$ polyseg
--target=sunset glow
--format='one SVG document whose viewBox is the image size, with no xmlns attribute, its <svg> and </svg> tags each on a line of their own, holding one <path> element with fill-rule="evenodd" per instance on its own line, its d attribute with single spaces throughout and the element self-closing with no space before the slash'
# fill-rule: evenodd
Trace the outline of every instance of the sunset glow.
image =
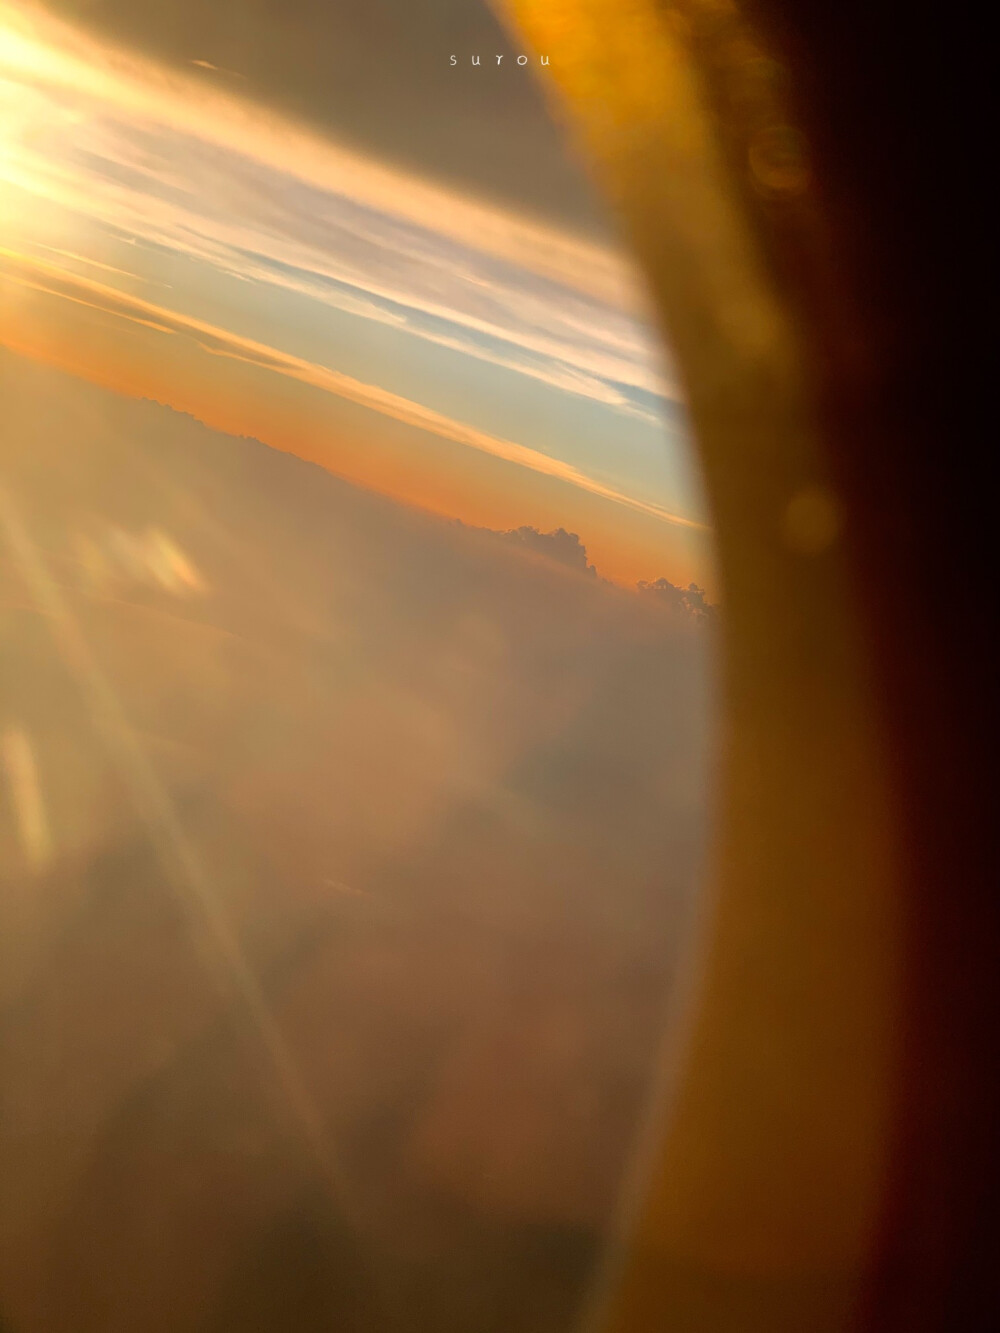
<svg viewBox="0 0 1000 1333">
<path fill-rule="evenodd" d="M 0 275 L 4 344 L 132 396 L 154 398 L 224 430 L 250 435 L 402 500 L 488 526 L 562 526 L 579 531 L 603 573 L 626 582 L 661 575 L 704 582 L 710 574 L 706 520 L 688 458 L 684 413 L 628 263 L 612 248 L 374 160 L 256 104 L 239 83 L 239 94 L 119 50 L 24 5 L 0 4 Z"/>
</svg>

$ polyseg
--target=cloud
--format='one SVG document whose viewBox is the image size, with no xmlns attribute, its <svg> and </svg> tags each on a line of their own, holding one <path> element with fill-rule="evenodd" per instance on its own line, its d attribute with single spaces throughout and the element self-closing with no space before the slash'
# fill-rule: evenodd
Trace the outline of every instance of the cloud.
<svg viewBox="0 0 1000 1333">
<path fill-rule="evenodd" d="M 0 179 L 181 256 L 210 264 L 222 273 L 290 290 L 359 317 L 402 327 L 415 338 L 454 350 L 649 422 L 657 417 L 639 397 L 676 394 L 645 312 L 641 285 L 628 262 L 611 250 L 374 163 L 242 100 L 116 50 L 25 8 L 0 4 L 0 64 L 12 90 Z"/>
<path fill-rule="evenodd" d="M 586 547 L 577 534 L 568 532 L 563 527 L 546 533 L 527 524 L 514 529 L 505 531 L 488 530 L 494 536 L 511 545 L 525 549 L 589 577 L 598 577 L 598 571 L 589 561 Z M 636 591 L 642 599 L 656 603 L 666 608 L 671 614 L 699 622 L 713 621 L 719 608 L 708 600 L 704 589 L 692 582 L 686 588 L 676 585 L 663 576 L 652 581 L 638 581 Z"/>
<path fill-rule="evenodd" d="M 391 419 L 565 483 L 669 524 L 704 531 L 707 525 L 613 488 L 559 458 L 554 458 L 519 443 L 493 436 L 409 399 L 324 366 L 118 290 L 82 276 L 72 275 L 39 259 L 0 247 L 0 260 L 5 262 L 8 278 L 39 291 L 90 307 L 163 333 L 190 337 L 206 353 L 236 360 L 297 381 L 369 409 Z"/>
<path fill-rule="evenodd" d="M 214 63 L 204 59 L 192 59 L 189 63 L 193 66 L 212 73 L 219 73 L 231 78 L 240 79 L 245 79 L 245 75 L 237 71 Z"/>
<path fill-rule="evenodd" d="M 636 301 L 635 279 L 630 267 L 614 250 L 385 166 L 227 93 L 93 38 L 29 5 L 5 0 L 0 15 L 4 31 L 0 59 L 9 74 L 37 93 L 75 99 L 83 110 L 99 106 L 106 117 L 144 133 L 167 127 L 188 139 L 280 173 L 306 186 L 329 192 L 332 185 L 346 197 L 425 232 L 443 235 L 464 246 L 490 255 L 623 308 L 630 308 Z"/>
<path fill-rule="evenodd" d="M 595 576 L 597 572 L 594 566 L 588 563 L 587 552 L 578 535 L 561 528 L 548 532 L 543 532 L 534 527 L 523 525 L 514 529 L 493 534 L 511 544 L 544 556 L 548 559 L 591 577 Z"/>
<path fill-rule="evenodd" d="M 37 242 L 35 242 L 34 248 L 50 253 L 70 262 L 128 278 L 136 282 L 161 286 L 167 286 L 167 284 L 159 283 L 140 274 L 71 251 Z"/>
<path fill-rule="evenodd" d="M 254 442 L 223 435 L 180 415 L 0 353 L 5 399 L 4 521 L 0 534 L 28 576 L 4 661 L 6 737 L 0 736 L 0 783 L 10 837 L 0 839 L 0 868 L 15 886 L 44 861 L 45 891 L 28 897 L 37 911 L 9 914 L 15 1004 L 2 1014 L 8 1108 L 0 1136 L 19 1188 L 1 1191 L 0 1210 L 42 1246 L 35 1281 L 61 1294 L 52 1327 L 72 1327 L 82 1296 L 58 1274 L 85 1272 L 85 1292 L 119 1327 L 190 1326 L 189 1283 L 115 1283 L 133 1243 L 130 1217 L 168 1164 L 188 1149 L 194 1113 L 209 1167 L 232 1140 L 233 1097 L 259 1151 L 227 1154 L 232 1197 L 262 1205 L 222 1210 L 207 1269 L 196 1222 L 203 1192 L 167 1192 L 160 1233 L 174 1272 L 198 1261 L 201 1322 L 209 1327 L 231 1287 L 231 1256 L 260 1233 L 273 1239 L 269 1200 L 285 1206 L 289 1135 L 302 1120 L 328 1128 L 346 1190 L 333 1192 L 389 1281 L 404 1282 L 413 1261 L 400 1253 L 398 1217 L 434 1219 L 437 1257 L 420 1279 L 440 1310 L 471 1241 L 495 1254 L 482 1310 L 499 1283 L 528 1292 L 546 1236 L 564 1261 L 568 1237 L 583 1237 L 579 1274 L 607 1229 L 662 1050 L 662 1018 L 700 884 L 709 748 L 705 661 L 712 642 L 594 577 L 573 577 L 496 539 L 386 501 Z M 168 558 L 166 580 L 74 581 L 81 531 L 132 573 Z M 101 1051 L 80 1093 L 79 1060 L 37 1059 L 53 1036 L 48 992 L 62 996 L 59 1039 L 66 1052 Z M 92 1272 L 64 1247 L 51 1254 L 51 1236 L 82 1237 L 107 1260 Z M 112 1163 L 115 1191 L 74 1189 L 86 1164 Z M 205 593 L 178 598 L 171 575 L 197 569 Z M 266 999 L 283 1040 L 247 1047 L 246 1032 L 271 1033 Z M 92 1112 L 67 1136 L 66 1115 L 82 1094 Z M 286 1092 L 289 1118 L 275 1122 L 273 1091 Z M 275 1073 L 261 1096 L 261 1057 Z M 344 1257 L 338 1228 L 329 1255 Z"/>
<path fill-rule="evenodd" d="M 663 576 L 651 582 L 641 581 L 636 585 L 640 596 L 658 602 L 674 614 L 686 616 L 699 621 L 712 620 L 717 613 L 717 607 L 707 601 L 705 590 L 692 582 L 685 588 L 675 585 Z"/>
</svg>

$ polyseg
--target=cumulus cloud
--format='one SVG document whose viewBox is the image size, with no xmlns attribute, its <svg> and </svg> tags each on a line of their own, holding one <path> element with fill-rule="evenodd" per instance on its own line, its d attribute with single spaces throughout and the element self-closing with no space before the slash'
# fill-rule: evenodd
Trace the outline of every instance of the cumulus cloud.
<svg viewBox="0 0 1000 1333">
<path fill-rule="evenodd" d="M 546 533 L 532 526 L 524 525 L 514 529 L 491 534 L 510 544 L 532 552 L 589 577 L 598 577 L 598 570 L 588 560 L 586 547 L 577 534 L 568 532 L 562 527 Z M 650 581 L 638 581 L 635 591 L 645 600 L 663 606 L 671 613 L 691 620 L 703 622 L 713 619 L 718 611 L 717 605 L 709 602 L 704 589 L 691 582 L 684 588 L 663 577 Z"/>
<path fill-rule="evenodd" d="M 589 576 L 597 575 L 595 567 L 588 563 L 586 548 L 577 534 L 568 532 L 562 527 L 549 532 L 543 532 L 526 524 L 517 528 L 494 534 L 512 544 L 542 555 L 549 559 Z"/>
<path fill-rule="evenodd" d="M 704 589 L 692 582 L 685 588 L 674 584 L 663 576 L 653 581 L 640 581 L 636 587 L 640 595 L 663 605 L 675 614 L 684 615 L 696 620 L 708 620 L 714 617 L 718 608 L 707 600 Z"/>
</svg>

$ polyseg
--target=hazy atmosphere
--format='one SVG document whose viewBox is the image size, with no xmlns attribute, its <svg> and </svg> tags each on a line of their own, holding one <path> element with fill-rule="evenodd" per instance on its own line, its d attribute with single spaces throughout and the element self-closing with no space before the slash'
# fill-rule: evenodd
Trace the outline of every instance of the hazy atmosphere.
<svg viewBox="0 0 1000 1333">
<path fill-rule="evenodd" d="M 29 6 L 0 0 L 0 1228 L 0 1323 L 16 1333 L 337 1329 L 341 1333 L 571 1333 L 587 1312 L 622 1208 L 697 905 L 708 804 L 715 618 L 711 541 L 679 393 L 632 267 L 529 76 L 514 63 L 488 87 L 464 63 L 450 86 L 449 53 L 517 51 L 482 5 L 415 5 Z"/>
</svg>

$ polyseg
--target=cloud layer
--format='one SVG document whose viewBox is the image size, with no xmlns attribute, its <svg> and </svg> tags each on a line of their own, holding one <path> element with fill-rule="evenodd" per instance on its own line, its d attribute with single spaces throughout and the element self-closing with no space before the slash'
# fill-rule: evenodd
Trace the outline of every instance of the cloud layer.
<svg viewBox="0 0 1000 1333">
<path fill-rule="evenodd" d="M 374 163 L 202 84 L 101 45 L 18 4 L 0 5 L 0 74 L 6 127 L 2 179 L 103 223 L 240 277 L 300 291 L 332 306 L 405 325 L 416 335 L 545 378 L 575 392 L 628 407 L 630 387 L 660 394 L 665 388 L 658 350 L 640 318 L 641 290 L 628 263 L 608 248 L 541 225 Z"/>
<path fill-rule="evenodd" d="M 0 247 L 0 271 L 17 284 L 90 307 L 160 333 L 191 337 L 206 354 L 226 357 L 287 377 L 375 411 L 394 420 L 564 482 L 670 524 L 702 530 L 705 525 L 608 487 L 567 463 L 520 444 L 489 435 L 407 399 L 302 358 L 291 355 L 197 319 L 184 316 L 91 279 L 70 275 L 50 264 Z"/>
<path fill-rule="evenodd" d="M 579 507 L 595 497 L 643 516 L 647 546 L 661 523 L 693 535 L 706 531 L 704 509 L 690 462 L 683 412 L 630 263 L 616 250 L 373 161 L 230 91 L 106 44 L 15 0 L 0 0 L 0 246 L 5 247 L 5 341 L 22 350 L 91 336 L 120 371 L 118 388 L 174 403 L 218 424 L 318 458 L 324 431 L 323 463 L 338 471 L 337 451 L 359 453 L 368 434 L 389 430 L 354 416 L 338 437 L 334 401 L 361 406 L 416 433 L 377 476 L 342 458 L 343 474 L 475 521 L 580 524 Z M 238 398 L 242 364 L 266 375 L 253 384 L 266 398 L 255 421 L 249 398 L 236 424 L 207 402 L 217 377 Z M 186 348 L 154 382 L 135 373 L 135 358 L 157 361 L 150 335 L 170 335 Z M 18 292 L 46 294 L 29 312 L 50 327 L 39 336 L 18 338 Z M 552 513 L 539 513 L 539 475 L 576 489 L 576 501 L 549 489 Z M 603 520 L 606 541 L 635 546 L 617 514 Z M 109 327 L 127 320 L 146 342 L 102 334 L 96 315 Z M 314 421 L 304 421 L 305 393 L 291 383 L 326 395 Z M 511 501 L 506 515 L 487 514 L 490 487 Z M 520 482 L 481 460 L 487 455 L 521 470 Z M 461 460 L 452 445 L 477 451 L 481 461 Z M 77 370 L 112 385 L 115 377 L 77 365 Z M 60 313 L 51 296 L 75 308 L 75 321 Z M 477 496 L 459 502 L 476 470 Z M 519 488 L 524 512 L 512 512 Z M 429 434 L 446 445 L 427 448 Z"/>
</svg>

